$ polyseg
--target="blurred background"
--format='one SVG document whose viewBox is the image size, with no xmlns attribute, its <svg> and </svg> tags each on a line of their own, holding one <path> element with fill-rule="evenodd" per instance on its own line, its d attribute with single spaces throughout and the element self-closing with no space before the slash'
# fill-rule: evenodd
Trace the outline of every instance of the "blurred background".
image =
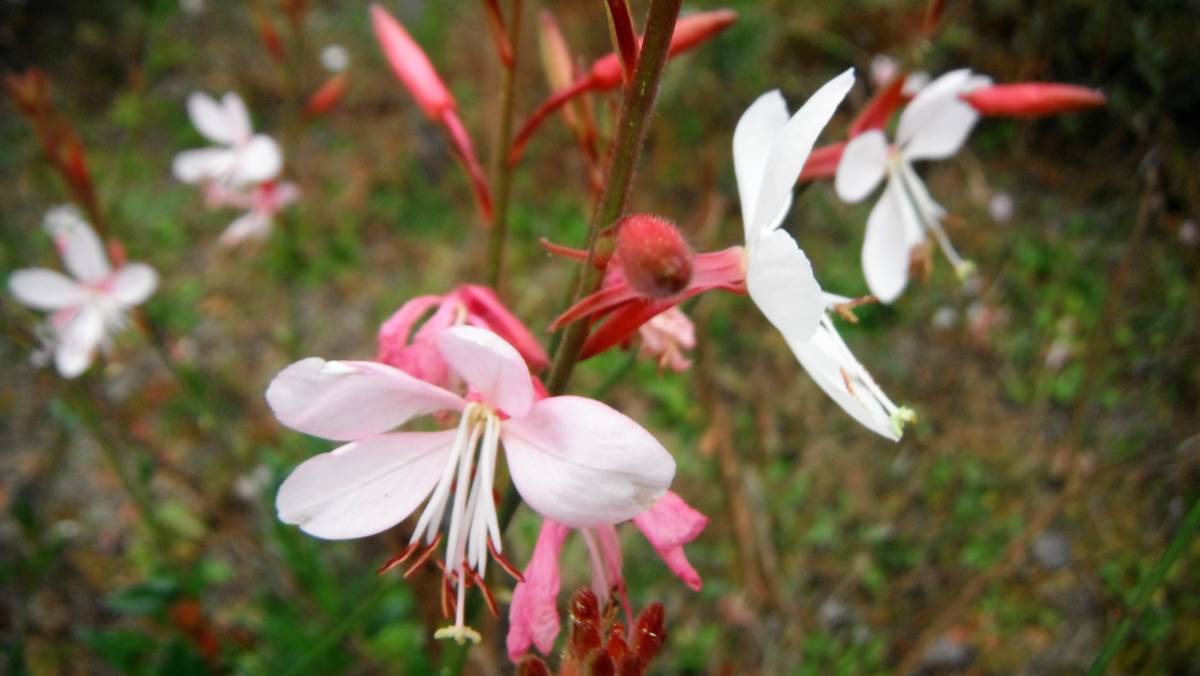
<svg viewBox="0 0 1200 676">
<path fill-rule="evenodd" d="M 740 20 L 715 40 L 669 63 L 629 207 L 675 220 L 698 250 L 718 250 L 742 241 L 729 143 L 739 114 L 763 91 L 779 87 L 793 108 L 833 75 L 854 65 L 860 81 L 821 142 L 842 140 L 849 120 L 873 92 L 869 75 L 877 54 L 934 74 L 965 66 L 1004 82 L 1047 79 L 1101 88 L 1108 108 L 1034 121 L 984 119 L 960 155 L 922 170 L 932 193 L 956 217 L 949 235 L 979 273 L 964 285 L 938 256 L 929 282 L 912 286 L 896 305 L 861 307 L 858 325 L 839 324 L 854 352 L 892 398 L 917 410 L 919 422 L 895 445 L 860 428 L 819 390 L 747 298 L 710 292 L 689 308 L 700 341 L 692 371 L 678 375 L 615 351 L 580 366 L 571 390 L 599 396 L 649 427 L 675 454 L 679 469 L 674 489 L 713 520 L 686 552 L 705 580 L 698 594 L 678 583 L 634 529 L 622 529 L 632 605 L 665 604 L 669 641 L 654 673 L 1073 673 L 1085 670 L 1131 608 L 1144 611 L 1110 666 L 1110 673 L 1200 673 L 1200 546 L 1185 538 L 1177 563 L 1145 599 L 1136 598 L 1200 494 L 1200 129 L 1200 81 L 1195 76 L 1197 2 L 947 1 L 943 29 L 928 43 L 915 38 L 927 5 L 918 0 L 690 2 L 684 11 L 733 6 Z M 405 527 L 363 541 L 320 542 L 276 521 L 273 492 L 294 465 L 331 445 L 282 428 L 262 400 L 269 379 L 296 356 L 371 359 L 378 325 L 407 298 L 483 279 L 485 237 L 466 182 L 443 139 L 389 72 L 373 39 L 365 2 L 212 0 L 76 1 L 6 0 L 0 8 L 0 59 L 7 74 L 35 66 L 49 73 L 54 104 L 81 136 L 104 214 L 132 260 L 148 261 L 163 274 L 160 289 L 144 308 L 157 334 L 124 333 L 109 357 L 75 382 L 30 364 L 29 330 L 38 316 L 4 296 L 0 342 L 0 674 L 453 673 L 458 656 L 431 637 L 440 620 L 437 574 L 377 577 L 373 571 L 407 540 Z M 278 138 L 303 197 L 264 245 L 230 252 L 215 240 L 237 213 L 205 210 L 199 192 L 170 178 L 174 153 L 206 144 L 187 120 L 184 101 L 191 91 L 241 93 L 261 130 Z M 510 269 L 501 289 L 510 306 L 538 335 L 557 313 L 572 268 L 535 245 L 538 237 L 579 246 L 589 216 L 586 168 L 558 115 L 535 138 L 514 180 Z M 446 80 L 485 162 L 494 147 L 499 72 L 480 4 L 389 0 L 384 5 L 407 26 Z M 0 271 L 59 264 L 40 219 L 68 196 L 10 100 L 0 103 Z M 844 205 L 825 181 L 802 191 L 787 222 L 829 292 L 865 295 L 858 255 L 870 203 Z M 552 9 L 574 53 L 586 63 L 611 49 L 601 2 L 525 2 L 516 108 L 520 120 L 548 93 L 537 55 L 537 11 Z M 349 51 L 348 94 L 324 116 L 301 124 L 296 111 L 326 77 L 319 54 L 334 43 Z M 466 673 L 507 673 L 502 621 L 485 620 Z M 512 559 L 524 565 L 539 521 L 523 507 L 506 539 Z M 563 591 L 588 583 L 584 543 L 569 539 Z M 261 39 L 265 24 L 278 34 L 286 60 L 274 60 Z M 618 99 L 593 99 L 603 130 Z"/>
</svg>

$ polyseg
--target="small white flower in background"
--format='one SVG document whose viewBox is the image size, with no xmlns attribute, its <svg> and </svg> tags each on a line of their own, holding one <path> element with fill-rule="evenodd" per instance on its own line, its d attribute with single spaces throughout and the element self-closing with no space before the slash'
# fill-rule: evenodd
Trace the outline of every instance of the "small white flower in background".
<svg viewBox="0 0 1200 676">
<path fill-rule="evenodd" d="M 1194 220 L 1188 219 L 1181 224 L 1178 231 L 1179 240 L 1183 243 L 1190 246 L 1194 246 L 1200 243 L 1200 229 Z"/>
<path fill-rule="evenodd" d="M 97 348 L 106 346 L 112 334 L 124 326 L 127 310 L 144 302 L 155 291 L 159 275 L 149 266 L 142 263 L 125 263 L 114 269 L 110 263 L 100 239 L 74 207 L 62 206 L 49 210 L 44 225 L 53 238 L 70 277 L 51 269 L 31 268 L 16 270 L 9 278 L 9 290 L 19 302 L 31 308 L 53 312 L 39 330 L 48 350 L 53 352 L 56 368 L 63 377 L 73 378 L 85 371 L 93 361 Z"/>
<path fill-rule="evenodd" d="M 931 79 L 930 75 L 924 71 L 916 71 L 908 75 L 902 88 L 902 93 L 907 97 L 913 97 L 929 84 Z"/>
<path fill-rule="evenodd" d="M 323 49 L 320 55 L 320 60 L 323 67 L 331 73 L 338 73 L 343 71 L 349 66 L 349 53 L 342 45 L 336 44 L 330 44 Z"/>
<path fill-rule="evenodd" d="M 934 328 L 941 330 L 948 330 L 954 327 L 958 321 L 958 311 L 953 307 L 945 305 L 938 308 L 935 312 L 932 318 L 932 324 Z"/>
<path fill-rule="evenodd" d="M 227 93 L 219 102 L 203 93 L 195 92 L 188 97 L 188 113 L 193 124 L 202 135 L 217 145 L 213 147 L 183 151 L 176 155 L 173 164 L 173 174 L 179 181 L 190 184 L 216 182 L 231 186 L 242 186 L 274 179 L 282 169 L 282 153 L 277 143 L 271 137 L 261 134 L 254 134 L 249 114 L 242 99 L 234 92 Z"/>
<path fill-rule="evenodd" d="M 280 182 L 268 181 L 256 185 L 248 191 L 230 188 L 217 183 L 211 183 L 205 186 L 205 204 L 211 208 L 230 207 L 248 210 L 232 222 L 218 239 L 223 246 L 232 247 L 247 241 L 264 241 L 270 233 L 275 217 L 285 208 L 299 199 L 300 191 L 294 183 L 286 181 Z"/>
<path fill-rule="evenodd" d="M 989 214 L 994 221 L 1001 224 L 1006 223 L 1012 219 L 1015 211 L 1015 207 L 1013 199 L 1008 193 L 998 192 L 993 195 L 989 201 L 988 208 Z"/>
<path fill-rule="evenodd" d="M 991 83 L 991 79 L 962 69 L 945 74 L 921 89 L 900 115 L 895 144 L 889 144 L 882 130 L 867 131 L 847 143 L 834 183 L 838 194 L 846 202 L 857 202 L 867 197 L 886 175 L 887 185 L 869 217 L 862 252 L 862 263 L 868 287 L 881 302 L 890 303 L 900 296 L 908 281 L 911 251 L 924 243 L 931 234 L 961 277 L 966 277 L 973 267 L 958 255 L 946 236 L 940 221 L 946 212 L 931 196 L 912 166 L 913 161 L 948 158 L 959 151 L 980 115 L 958 96 Z"/>
<path fill-rule="evenodd" d="M 638 328 L 642 343 L 640 350 L 641 355 L 651 357 L 657 361 L 660 369 L 669 369 L 681 373 L 689 369 L 693 362 L 684 353 L 693 349 L 696 343 L 694 325 L 684 312 L 677 307 L 672 307 L 649 320 Z"/>
<path fill-rule="evenodd" d="M 195 15 L 202 13 L 207 9 L 207 4 L 206 0 L 179 0 L 179 6 L 182 11 L 188 14 Z"/>
<path fill-rule="evenodd" d="M 899 65 L 895 59 L 885 54 L 877 54 L 872 59 L 870 66 L 871 84 L 878 89 L 885 86 L 889 83 L 900 73 Z"/>
</svg>

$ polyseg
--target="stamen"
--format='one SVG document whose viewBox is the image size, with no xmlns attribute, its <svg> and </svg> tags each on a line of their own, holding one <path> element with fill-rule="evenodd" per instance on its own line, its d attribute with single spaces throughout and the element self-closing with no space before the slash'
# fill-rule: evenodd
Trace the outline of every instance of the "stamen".
<svg viewBox="0 0 1200 676">
<path fill-rule="evenodd" d="M 418 542 L 410 542 L 401 552 L 388 559 L 376 572 L 380 575 L 384 574 L 404 563 L 418 547 Z"/>
<path fill-rule="evenodd" d="M 428 561 L 431 556 L 439 546 L 442 540 L 442 533 L 438 532 L 433 542 L 426 547 L 420 555 L 404 573 L 402 578 L 408 579 Z"/>
<path fill-rule="evenodd" d="M 847 390 L 850 394 L 857 397 L 850 376 L 844 368 L 839 367 L 839 370 L 843 378 L 844 383 Z"/>
<path fill-rule="evenodd" d="M 521 572 L 504 556 L 495 548 L 489 539 L 488 544 L 489 552 L 491 556 L 500 566 L 503 569 L 518 582 L 522 583 L 525 581 Z"/>
<path fill-rule="evenodd" d="M 489 610 L 494 617 L 498 617 L 498 610 L 495 600 L 480 574 L 473 569 L 468 568 L 466 569 L 470 576 L 470 581 L 481 590 Z"/>
<path fill-rule="evenodd" d="M 455 611 L 454 602 L 454 591 L 449 576 L 443 576 L 442 580 L 443 582 L 441 593 L 441 604 L 444 617 L 449 617 L 453 615 Z"/>
</svg>

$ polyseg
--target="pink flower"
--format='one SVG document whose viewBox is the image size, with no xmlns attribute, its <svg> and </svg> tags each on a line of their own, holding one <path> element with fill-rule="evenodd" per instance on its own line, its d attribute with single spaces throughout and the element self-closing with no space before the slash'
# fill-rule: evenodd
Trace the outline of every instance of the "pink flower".
<svg viewBox="0 0 1200 676">
<path fill-rule="evenodd" d="M 460 325 L 440 332 L 434 343 L 444 362 L 474 393 L 470 400 L 384 364 L 311 358 L 294 363 L 279 374 L 267 389 L 267 400 L 279 421 L 298 431 L 347 444 L 302 463 L 281 485 L 276 501 L 279 518 L 319 538 L 336 539 L 364 537 L 386 530 L 408 517 L 428 497 L 404 556 L 426 543 L 419 565 L 444 541 L 444 610 L 455 615 L 454 625 L 439 630 L 434 637 L 478 641 L 479 635 L 464 624 L 464 594 L 470 583 L 482 586 L 489 554 L 504 564 L 492 481 L 502 443 L 513 483 L 527 504 L 545 517 L 576 528 L 595 528 L 634 518 L 665 494 L 676 469 L 670 454 L 639 424 L 600 402 L 571 395 L 536 400 L 530 371 L 516 349 L 488 330 Z M 389 431 L 415 417 L 442 411 L 460 412 L 457 429 L 435 432 Z M 444 538 L 441 531 L 447 513 L 449 526 Z"/>
<path fill-rule="evenodd" d="M 282 168 L 282 154 L 277 143 L 265 134 L 254 134 L 249 114 L 242 99 L 234 92 L 227 93 L 220 102 L 200 92 L 195 92 L 188 97 L 188 112 L 193 124 L 201 134 L 217 145 L 209 148 L 183 151 L 175 156 L 172 172 L 179 181 L 190 184 L 214 181 L 233 186 L 240 186 L 274 179 Z"/>
<path fill-rule="evenodd" d="M 476 326 L 494 332 L 518 350 L 530 371 L 539 372 L 550 363 L 543 348 L 529 331 L 503 304 L 491 288 L 475 285 L 462 285 L 445 295 L 426 295 L 409 300 L 383 324 L 379 330 L 377 360 L 397 368 L 421 380 L 445 387 L 449 383 L 447 367 L 436 346 L 437 335 L 444 329 L 461 324 Z M 415 327 L 428 312 L 437 308 L 419 329 Z"/>
<path fill-rule="evenodd" d="M 231 207 L 249 210 L 229 225 L 220 237 L 220 243 L 227 247 L 233 247 L 249 240 L 265 240 L 270 234 L 274 219 L 282 210 L 299 199 L 300 193 L 297 186 L 291 182 L 267 181 L 256 185 L 248 191 L 232 188 L 216 183 L 210 183 L 205 185 L 205 204 L 210 207 Z"/>
<path fill-rule="evenodd" d="M 670 369 L 677 372 L 683 372 L 690 368 L 692 362 L 683 354 L 695 347 L 695 332 L 693 322 L 677 307 L 672 307 L 649 320 L 638 329 L 642 342 L 640 350 L 643 355 L 656 359 L 661 369 Z"/>
<path fill-rule="evenodd" d="M 510 627 L 506 642 L 510 658 L 515 662 L 533 645 L 545 655 L 551 651 L 560 626 L 556 602 L 560 587 L 559 561 L 562 547 L 570 527 L 546 518 L 521 582 L 515 587 L 509 615 Z M 687 505 L 676 493 L 668 492 L 651 507 L 634 518 L 635 524 L 671 571 L 694 591 L 699 591 L 702 583 L 700 576 L 687 560 L 682 546 L 695 539 L 706 526 L 710 519 Z M 580 530 L 588 549 L 592 565 L 592 584 L 594 593 L 603 601 L 615 590 L 623 595 L 620 543 L 614 526 L 606 525 L 597 528 Z"/>
<path fill-rule="evenodd" d="M 113 269 L 98 236 L 73 207 L 57 207 L 48 211 L 44 226 L 51 234 L 67 269 L 74 279 L 55 271 L 42 268 L 17 269 L 9 278 L 9 289 L 19 302 L 35 309 L 53 312 L 44 326 L 57 369 L 64 378 L 75 378 L 89 367 L 98 348 L 107 344 L 110 335 L 125 325 L 125 311 L 142 303 L 152 294 L 158 283 L 158 274 L 145 263 L 124 263 Z"/>
</svg>

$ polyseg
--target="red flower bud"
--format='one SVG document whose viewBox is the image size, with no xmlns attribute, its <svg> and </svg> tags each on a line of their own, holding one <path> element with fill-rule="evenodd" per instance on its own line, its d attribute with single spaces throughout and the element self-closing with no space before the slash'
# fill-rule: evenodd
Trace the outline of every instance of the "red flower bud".
<svg viewBox="0 0 1200 676">
<path fill-rule="evenodd" d="M 701 44 L 722 31 L 737 20 L 737 13 L 730 9 L 720 9 L 710 11 L 700 12 L 680 18 L 673 33 L 668 52 L 669 56 L 674 56 Z"/>
<path fill-rule="evenodd" d="M 456 107 L 455 100 L 440 78 L 423 50 L 410 36 L 401 24 L 378 4 L 372 4 L 370 11 L 376 37 L 395 75 L 410 92 L 427 116 L 434 120 L 440 120 L 444 111 Z"/>
<path fill-rule="evenodd" d="M 505 68 L 511 68 L 514 62 L 512 48 L 509 42 L 503 17 L 498 0 L 484 0 L 484 6 L 489 28 L 498 55 Z"/>
<path fill-rule="evenodd" d="M 273 25 L 265 14 L 261 11 L 256 13 L 256 23 L 260 39 L 268 52 L 274 59 L 280 62 L 284 61 L 285 54 L 281 40 Z"/>
<path fill-rule="evenodd" d="M 900 73 L 876 93 L 851 124 L 848 136 L 853 138 L 869 130 L 885 128 L 891 116 L 904 100 L 904 86 L 907 78 L 904 73 Z"/>
<path fill-rule="evenodd" d="M 309 99 L 304 108 L 305 116 L 316 117 L 324 114 L 334 107 L 344 96 L 348 88 L 349 83 L 347 73 L 343 72 L 334 75 L 325 81 Z"/>
<path fill-rule="evenodd" d="M 666 640 L 665 619 L 665 612 L 662 603 L 653 603 L 642 610 L 635 621 L 631 638 L 633 652 L 639 657 L 643 664 L 647 664 L 655 658 Z"/>
<path fill-rule="evenodd" d="M 666 298 L 677 294 L 685 289 L 691 280 L 693 270 L 691 250 L 678 229 L 670 222 L 655 216 L 638 214 L 625 217 L 617 222 L 617 238 L 615 254 L 626 280 L 631 287 L 643 295 L 654 298 Z"/>
<path fill-rule="evenodd" d="M 816 148 L 811 152 L 805 164 L 797 182 L 834 177 L 841 160 L 847 142 L 839 142 Z"/>
<path fill-rule="evenodd" d="M 983 87 L 960 97 L 983 115 L 1018 117 L 1035 117 L 1076 111 L 1105 105 L 1106 99 L 1103 93 L 1093 89 L 1067 84 L 1030 82 Z"/>
</svg>

